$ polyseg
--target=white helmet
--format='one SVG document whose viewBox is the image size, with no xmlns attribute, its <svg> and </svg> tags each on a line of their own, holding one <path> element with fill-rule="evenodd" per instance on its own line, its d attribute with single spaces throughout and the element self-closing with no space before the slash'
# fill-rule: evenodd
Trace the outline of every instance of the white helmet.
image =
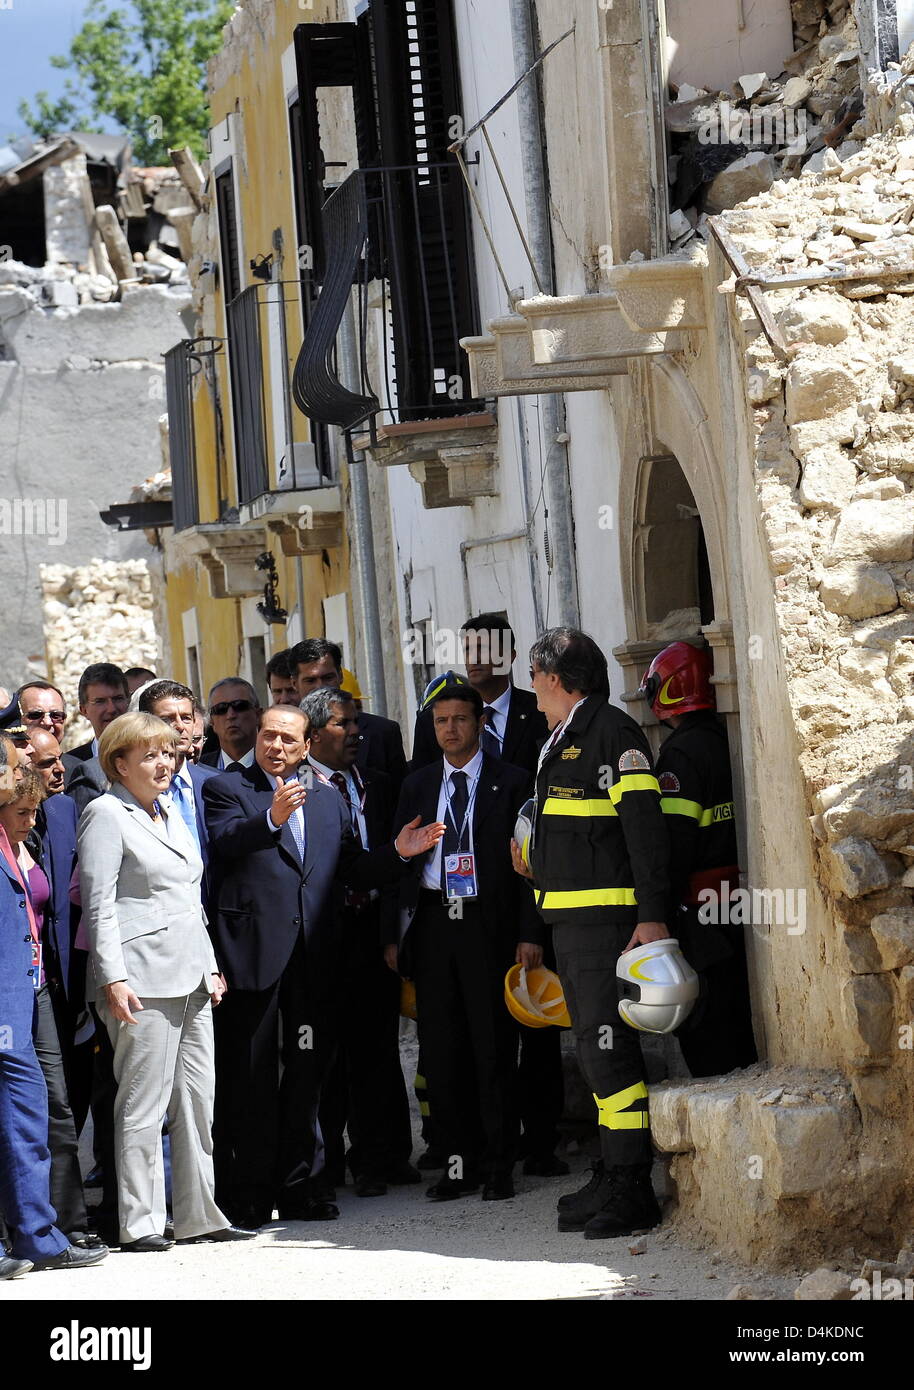
<svg viewBox="0 0 914 1390">
<path fill-rule="evenodd" d="M 529 798 L 518 811 L 515 826 L 513 838 L 520 849 L 524 863 L 530 868 L 529 852 L 533 828 L 534 810 L 535 804 L 533 798 Z"/>
<path fill-rule="evenodd" d="M 616 973 L 620 984 L 619 1014 L 624 1021 L 637 1030 L 656 1034 L 671 1033 L 686 1020 L 699 994 L 699 978 L 683 955 L 676 939 L 670 938 L 635 947 L 619 956 Z"/>
</svg>

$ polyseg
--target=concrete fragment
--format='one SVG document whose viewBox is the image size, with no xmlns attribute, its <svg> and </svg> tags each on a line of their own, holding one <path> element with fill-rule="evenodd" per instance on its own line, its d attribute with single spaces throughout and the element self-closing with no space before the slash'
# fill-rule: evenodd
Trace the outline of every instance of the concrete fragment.
<svg viewBox="0 0 914 1390">
<path fill-rule="evenodd" d="M 898 910 L 892 913 L 879 914 L 871 920 L 871 931 L 879 952 L 882 964 L 881 968 L 888 971 L 914 964 L 914 912 Z"/>
<path fill-rule="evenodd" d="M 830 876 L 837 892 L 849 898 L 858 898 L 888 886 L 891 877 L 883 861 L 871 843 L 855 836 L 849 836 L 821 851 L 831 871 Z"/>
<path fill-rule="evenodd" d="M 859 425 L 859 417 L 855 406 L 851 406 L 821 419 L 805 421 L 790 426 L 790 437 L 792 450 L 801 458 L 812 451 L 834 443 L 849 443 L 853 441 Z"/>
<path fill-rule="evenodd" d="M 812 84 L 806 77 L 800 76 L 790 77 L 782 90 L 781 99 L 785 107 L 793 109 L 803 105 L 812 93 Z"/>
<path fill-rule="evenodd" d="M 848 617 L 859 619 L 875 616 L 892 611 L 898 604 L 898 597 L 894 581 L 888 570 L 879 567 L 860 564 L 848 564 L 827 569 L 819 587 L 819 593 L 823 603 L 829 611 Z"/>
<path fill-rule="evenodd" d="M 884 974 L 852 975 L 842 987 L 842 1009 L 845 1023 L 856 1051 L 864 1058 L 882 1058 L 890 1055 L 894 1041 L 894 1002 L 890 976 Z"/>
<path fill-rule="evenodd" d="M 802 506 L 812 509 L 824 508 L 837 509 L 845 507 L 851 501 L 857 481 L 857 472 L 853 459 L 837 444 L 809 452 L 804 458 L 799 493 Z"/>
<path fill-rule="evenodd" d="M 857 399 L 857 389 L 854 376 L 846 367 L 822 357 L 800 356 L 792 362 L 787 374 L 786 418 L 789 425 L 805 421 L 822 419 L 849 408 Z"/>
<path fill-rule="evenodd" d="M 908 561 L 914 554 L 914 510 L 908 497 L 881 501 L 851 502 L 845 510 L 838 525 L 832 545 L 832 555 L 836 558 L 866 557 L 881 561 Z"/>
<path fill-rule="evenodd" d="M 645 1237 L 641 1237 L 629 1244 L 628 1250 L 630 1255 L 639 1255 L 645 1253 L 647 1249 L 647 1241 Z"/>
<path fill-rule="evenodd" d="M 848 1275 L 822 1267 L 806 1276 L 800 1283 L 794 1293 L 794 1299 L 800 1301 L 850 1301 L 854 1295 Z"/>
<path fill-rule="evenodd" d="M 845 340 L 854 324 L 854 313 L 850 303 L 837 294 L 819 291 L 793 302 L 779 317 L 779 324 L 788 343 L 807 341 L 823 344 L 836 344 Z"/>
<path fill-rule="evenodd" d="M 772 157 L 762 151 L 753 151 L 730 164 L 713 179 L 706 191 L 706 207 L 709 212 L 718 212 L 732 207 L 770 188 L 777 176 L 778 171 Z M 747 250 L 746 245 L 740 245 L 745 255 Z"/>
<path fill-rule="evenodd" d="M 861 930 L 845 928 L 842 937 L 847 953 L 849 968 L 853 974 L 871 974 L 880 970 L 881 960 L 878 948 L 871 932 L 867 929 Z"/>
</svg>

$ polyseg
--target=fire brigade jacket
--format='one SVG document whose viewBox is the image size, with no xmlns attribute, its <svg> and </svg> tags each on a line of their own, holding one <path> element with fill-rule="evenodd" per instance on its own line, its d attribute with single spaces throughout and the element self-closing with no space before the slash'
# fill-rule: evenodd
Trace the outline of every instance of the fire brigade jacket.
<svg viewBox="0 0 914 1390">
<path fill-rule="evenodd" d="M 665 921 L 669 898 L 668 838 L 648 745 L 637 723 L 600 695 L 591 695 L 578 707 L 565 730 L 544 755 L 536 779 L 536 813 L 530 856 L 538 908 L 546 922 L 570 921 L 631 927 L 643 921 Z"/>
<path fill-rule="evenodd" d="M 671 841 L 671 882 L 676 903 L 697 905 L 702 888 L 718 890 L 722 881 L 729 881 L 732 890 L 739 886 L 738 852 L 734 816 L 732 777 L 726 729 L 711 710 L 683 715 L 683 723 L 671 732 L 662 745 L 657 760 L 657 773 L 662 799 L 661 804 Z"/>
</svg>

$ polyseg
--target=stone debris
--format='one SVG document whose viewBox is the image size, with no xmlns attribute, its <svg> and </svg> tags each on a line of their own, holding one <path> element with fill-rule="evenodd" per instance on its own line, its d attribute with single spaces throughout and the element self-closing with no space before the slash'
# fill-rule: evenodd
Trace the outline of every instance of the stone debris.
<svg viewBox="0 0 914 1390">
<path fill-rule="evenodd" d="M 792 5 L 795 50 L 785 55 L 781 73 L 754 72 L 741 75 L 727 93 L 684 85 L 673 92 L 665 110 L 665 123 L 670 134 L 672 151 L 670 161 L 671 207 L 682 212 L 700 234 L 704 235 L 703 215 L 734 207 L 782 180 L 795 178 L 803 168 L 833 167 L 827 157 L 846 144 L 862 111 L 864 97 L 860 87 L 858 34 L 849 0 L 800 0 Z"/>
<path fill-rule="evenodd" d="M 800 1301 L 850 1301 L 853 1297 L 850 1278 L 842 1273 L 823 1267 L 807 1275 L 797 1287 L 794 1293 L 794 1299 Z"/>
<path fill-rule="evenodd" d="M 149 568 L 145 559 L 120 561 L 94 560 L 77 568 L 58 563 L 40 566 L 49 680 L 60 686 L 70 711 L 78 710 L 77 690 L 80 673 L 92 662 L 108 661 L 125 668 L 135 665 L 156 666 L 158 649 L 153 613 L 154 598 Z M 88 723 L 78 719 L 68 722 L 65 744 L 70 748 L 92 736 Z"/>
</svg>

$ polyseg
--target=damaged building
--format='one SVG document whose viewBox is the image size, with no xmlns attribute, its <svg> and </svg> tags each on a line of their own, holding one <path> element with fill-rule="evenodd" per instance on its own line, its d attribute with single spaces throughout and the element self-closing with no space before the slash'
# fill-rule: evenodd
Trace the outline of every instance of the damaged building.
<svg viewBox="0 0 914 1390">
<path fill-rule="evenodd" d="M 153 665 L 162 658 L 162 644 L 150 620 L 150 584 L 162 567 L 142 528 L 170 522 L 170 492 L 156 491 L 154 517 L 130 500 L 142 479 L 162 474 L 161 420 L 165 411 L 164 354 L 182 328 L 181 315 L 191 299 L 185 264 L 188 222 L 196 214 L 177 169 L 137 169 L 123 138 L 77 132 L 0 148 L 0 550 L 0 562 L 15 601 L 4 626 L 4 682 L 12 688 L 29 674 L 47 674 L 60 685 L 75 710 L 78 673 L 91 661 L 110 660 Z M 97 596 L 99 605 L 114 604 L 112 623 L 91 602 Z M 80 730 L 74 725 L 67 737 L 78 742 Z"/>
<path fill-rule="evenodd" d="M 894 1260 L 914 1222 L 908 1155 L 914 1136 L 914 602 L 910 432 L 914 429 L 914 116 L 905 9 L 870 0 L 788 0 L 723 8 L 712 0 L 503 1 L 480 22 L 469 0 L 361 4 L 244 0 L 210 69 L 210 161 L 191 238 L 194 327 L 169 355 L 169 423 L 176 524 L 166 543 L 168 618 L 176 677 L 203 688 L 230 669 L 259 680 L 265 658 L 308 632 L 339 640 L 372 709 L 411 726 L 419 692 L 446 660 L 436 640 L 482 609 L 509 613 L 522 652 L 546 625 L 579 623 L 610 653 L 611 690 L 659 743 L 659 729 L 634 694 L 653 655 L 675 638 L 708 643 L 734 765 L 758 1065 L 718 1080 L 660 1079 L 650 1088 L 653 1138 L 670 1163 L 680 1227 L 740 1257 L 795 1268 L 829 1258 L 852 1276 L 865 1259 Z"/>
</svg>

